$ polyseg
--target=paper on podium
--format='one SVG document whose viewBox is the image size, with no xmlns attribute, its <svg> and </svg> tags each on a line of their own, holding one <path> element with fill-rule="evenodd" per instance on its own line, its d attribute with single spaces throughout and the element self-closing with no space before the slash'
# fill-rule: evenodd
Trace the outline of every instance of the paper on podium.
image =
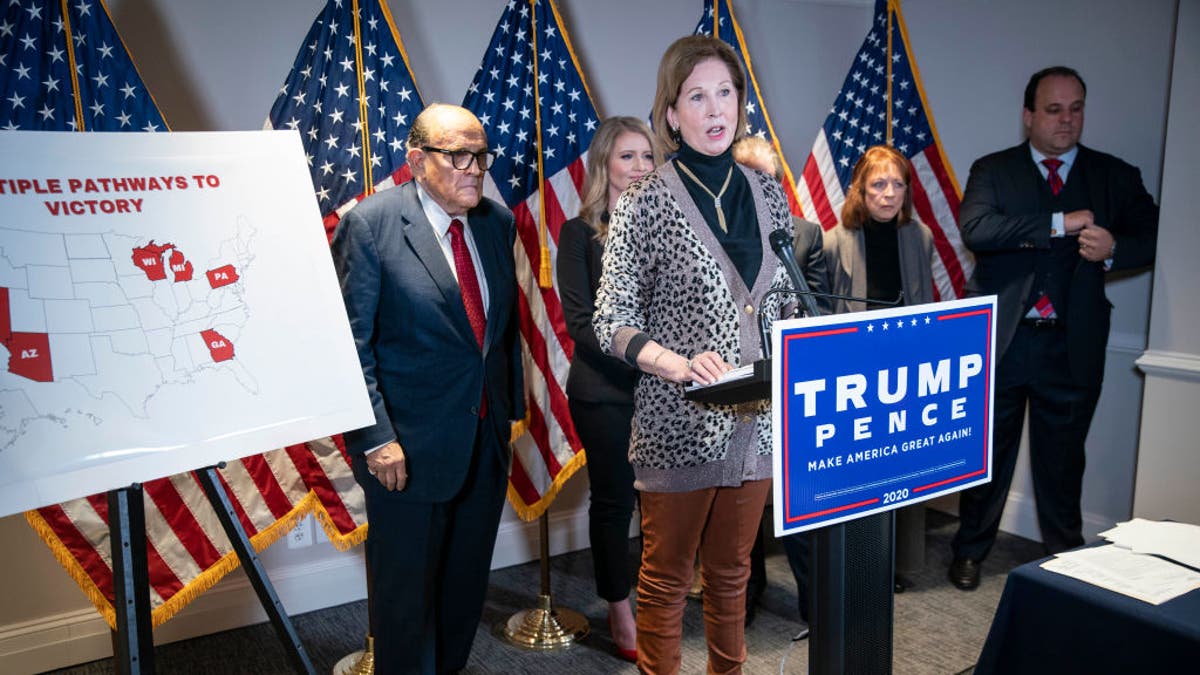
<svg viewBox="0 0 1200 675">
<path fill-rule="evenodd" d="M 768 358 L 727 371 L 712 384 L 692 382 L 684 386 L 684 398 L 707 404 L 734 405 L 750 401 L 766 399 L 770 397 L 771 363 Z"/>
</svg>

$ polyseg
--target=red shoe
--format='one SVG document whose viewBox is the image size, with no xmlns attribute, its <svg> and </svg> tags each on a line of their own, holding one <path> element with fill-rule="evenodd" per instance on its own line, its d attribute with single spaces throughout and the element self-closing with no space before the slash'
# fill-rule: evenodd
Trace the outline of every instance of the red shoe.
<svg viewBox="0 0 1200 675">
<path fill-rule="evenodd" d="M 616 642 L 615 633 L 613 626 L 611 613 L 609 619 L 610 634 L 613 638 L 613 643 L 617 656 L 623 660 L 636 664 L 638 660 L 638 653 L 636 647 L 632 648 L 623 648 Z"/>
</svg>

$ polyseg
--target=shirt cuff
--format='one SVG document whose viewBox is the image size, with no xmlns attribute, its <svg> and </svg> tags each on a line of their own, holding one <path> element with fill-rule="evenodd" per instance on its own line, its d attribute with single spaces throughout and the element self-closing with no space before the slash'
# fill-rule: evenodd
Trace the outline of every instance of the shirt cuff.
<svg viewBox="0 0 1200 675">
<path fill-rule="evenodd" d="M 1056 237 L 1060 238 L 1066 236 L 1063 212 L 1052 212 L 1051 229 L 1051 237 Z"/>
<path fill-rule="evenodd" d="M 377 451 L 381 449 L 387 445 L 396 441 L 392 440 L 378 445 L 372 448 L 368 449 L 363 452 L 364 456 L 368 456 Z"/>
<path fill-rule="evenodd" d="M 643 332 L 639 332 L 630 339 L 626 347 L 624 354 L 624 360 L 635 369 L 638 369 L 637 357 L 640 352 L 650 340 L 649 336 Z"/>
</svg>

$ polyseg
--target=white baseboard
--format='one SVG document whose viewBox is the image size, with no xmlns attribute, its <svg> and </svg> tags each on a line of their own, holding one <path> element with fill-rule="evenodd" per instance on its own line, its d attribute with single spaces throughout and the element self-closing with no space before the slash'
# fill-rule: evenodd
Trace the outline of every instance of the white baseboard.
<svg viewBox="0 0 1200 675">
<path fill-rule="evenodd" d="M 110 633 L 107 625 L 94 610 L 84 609 L 60 614 L 25 623 L 0 626 L 0 673 L 7 675 L 31 674 L 110 657 L 112 653 Z M 292 565 L 279 565 L 267 571 L 286 612 L 294 615 L 362 599 L 366 597 L 365 575 L 362 548 L 343 553 L 330 549 L 329 557 Z M 175 617 L 154 631 L 155 644 L 163 644 L 263 622 L 267 619 L 246 577 L 238 570 L 196 600 Z M 504 523 L 499 533 L 492 561 L 492 570 L 534 560 L 538 557 L 538 521 Z M 585 504 L 582 508 L 550 514 L 550 550 L 552 555 L 589 547 L 587 512 Z M 635 535 L 638 519 L 634 518 L 630 533 Z"/>
<path fill-rule="evenodd" d="M 1036 513 L 1036 502 L 1033 496 L 1010 492 L 1001 521 L 1000 530 L 1040 542 L 1042 539 Z M 1082 527 L 1084 540 L 1091 541 L 1097 538 L 1099 533 L 1113 527 L 1116 523 L 1110 517 L 1084 511 L 1082 515 L 1083 523 Z"/>
</svg>

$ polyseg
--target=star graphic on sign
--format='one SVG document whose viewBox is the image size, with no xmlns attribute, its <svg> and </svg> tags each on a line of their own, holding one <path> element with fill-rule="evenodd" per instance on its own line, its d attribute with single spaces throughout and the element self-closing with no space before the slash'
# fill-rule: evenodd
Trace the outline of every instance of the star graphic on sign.
<svg viewBox="0 0 1200 675">
<path fill-rule="evenodd" d="M 874 324 L 868 324 L 867 327 L 867 332 L 873 332 L 874 330 Z"/>
<path fill-rule="evenodd" d="M 927 315 L 924 319 L 925 324 L 928 325 L 931 323 L 931 318 L 928 316 Z"/>
</svg>

